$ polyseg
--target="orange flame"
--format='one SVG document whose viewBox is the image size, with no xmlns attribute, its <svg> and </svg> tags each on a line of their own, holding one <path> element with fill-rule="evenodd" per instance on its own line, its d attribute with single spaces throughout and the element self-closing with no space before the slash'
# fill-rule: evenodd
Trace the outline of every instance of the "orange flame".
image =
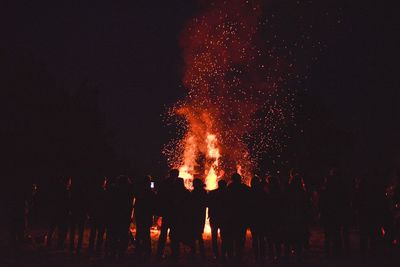
<svg viewBox="0 0 400 267">
<path fill-rule="evenodd" d="M 180 175 L 185 181 L 185 186 L 191 190 L 193 178 L 199 178 L 204 181 L 208 190 L 217 189 L 217 183 L 224 173 L 240 172 L 247 183 L 256 165 L 256 155 L 250 156 L 250 149 L 247 143 L 257 132 L 262 137 L 253 151 L 262 151 L 269 139 L 265 137 L 262 131 L 256 131 L 260 125 L 265 125 L 267 121 L 263 116 L 270 108 L 266 99 L 270 99 L 270 92 L 276 89 L 275 76 L 266 76 L 265 60 L 273 56 L 269 51 L 263 51 L 260 19 L 262 14 L 263 1 L 249 1 L 241 0 L 229 1 L 219 0 L 210 5 L 205 4 L 201 14 L 189 22 L 182 35 L 180 41 L 183 51 L 184 65 L 183 86 L 188 89 L 188 95 L 184 100 L 179 102 L 173 107 L 171 115 L 178 115 L 185 120 L 183 129 L 185 133 L 182 139 L 177 142 L 172 142 L 173 147 L 168 148 L 167 154 L 172 156 L 168 159 L 171 166 L 179 169 Z"/>
<path fill-rule="evenodd" d="M 218 168 L 220 155 L 216 136 L 213 134 L 207 134 L 207 138 L 206 140 L 207 144 L 208 156 L 212 161 L 211 165 L 209 169 L 206 174 L 207 175 L 205 179 L 206 189 L 208 190 L 212 190 L 217 188 L 217 180 L 219 177 L 217 176 L 216 169 Z"/>
<path fill-rule="evenodd" d="M 203 140 L 197 140 L 196 135 L 192 134 L 187 135 L 184 142 L 183 165 L 179 167 L 179 176 L 185 180 L 185 186 L 190 189 L 192 188 L 192 182 L 195 176 L 198 175 L 197 169 L 199 166 L 197 159 L 198 152 L 203 152 L 205 156 L 204 172 L 205 178 L 206 190 L 212 190 L 217 188 L 217 182 L 219 178 L 223 175 L 223 171 L 219 169 L 219 160 L 221 156 L 219 147 L 218 140 L 215 134 L 205 133 Z M 204 147 L 206 151 L 202 151 L 202 147 Z"/>
</svg>

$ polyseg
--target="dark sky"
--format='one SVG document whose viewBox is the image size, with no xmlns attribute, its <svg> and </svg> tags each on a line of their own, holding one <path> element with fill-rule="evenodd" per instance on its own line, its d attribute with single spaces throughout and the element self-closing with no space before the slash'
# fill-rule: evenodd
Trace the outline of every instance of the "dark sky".
<svg viewBox="0 0 400 267">
<path fill-rule="evenodd" d="M 115 133 L 114 141 L 117 154 L 128 157 L 132 162 L 143 164 L 147 170 L 161 159 L 160 150 L 169 138 L 167 134 L 159 134 L 167 131 L 162 120 L 162 115 L 169 106 L 186 92 L 180 86 L 180 60 L 179 35 L 185 23 L 193 15 L 193 4 L 188 1 L 120 1 L 111 3 L 106 1 L 72 3 L 68 1 L 41 1 L 34 3 L 27 1 L 16 3 L 10 1 L 8 9 L 3 10 L 3 31 L 6 50 L 32 54 L 62 86 L 76 91 L 84 80 L 88 80 L 99 89 L 99 105 L 105 116 L 111 131 Z M 155 151 L 158 155 L 154 158 Z"/>
<path fill-rule="evenodd" d="M 179 36 L 186 22 L 198 12 L 199 7 L 195 0 L 184 0 L 152 1 L 136 0 L 132 1 L 9 1 L 3 4 L 0 19 L 2 24 L 0 50 L 8 54 L 29 53 L 40 63 L 61 86 L 77 90 L 83 81 L 88 80 L 99 90 L 99 107 L 105 116 L 107 125 L 115 134 L 114 147 L 118 155 L 125 156 L 133 163 L 140 165 L 137 170 L 149 170 L 155 165 L 165 165 L 163 158 L 159 153 L 164 144 L 174 135 L 165 125 L 161 116 L 167 107 L 185 95 L 185 89 L 180 86 L 182 67 L 181 50 L 179 46 Z M 395 7 L 379 1 L 374 4 L 363 1 L 279 1 L 271 0 L 266 3 L 266 13 L 278 17 L 273 25 L 276 33 L 283 38 L 297 38 L 301 30 L 311 39 L 310 43 L 319 45 L 298 51 L 300 75 L 308 77 L 300 89 L 305 90 L 332 114 L 335 126 L 356 134 L 358 151 L 372 146 L 377 154 L 390 154 L 392 159 L 398 156 L 400 130 L 399 85 L 399 44 L 400 29 Z M 304 25 L 312 25 L 305 31 Z"/>
</svg>

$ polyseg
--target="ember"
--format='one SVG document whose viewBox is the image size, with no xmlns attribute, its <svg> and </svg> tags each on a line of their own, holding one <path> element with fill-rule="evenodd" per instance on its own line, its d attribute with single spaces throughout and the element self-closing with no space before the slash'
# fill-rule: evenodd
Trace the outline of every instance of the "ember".
<svg viewBox="0 0 400 267">
<path fill-rule="evenodd" d="M 282 109 L 277 107 L 276 101 L 271 101 L 274 92 L 278 89 L 279 73 L 279 61 L 270 50 L 264 48 L 259 35 L 265 23 L 261 22 L 262 8 L 260 1 L 236 1 L 217 1 L 188 24 L 181 39 L 184 55 L 185 68 L 183 83 L 189 92 L 187 97 L 172 108 L 170 115 L 182 118 L 181 125 L 184 130 L 181 140 L 173 141 L 171 146 L 165 151 L 170 161 L 170 166 L 179 169 L 180 177 L 184 178 L 186 187 L 191 189 L 193 177 L 202 177 L 208 190 L 215 189 L 217 181 L 226 173 L 241 172 L 247 184 L 256 167 L 257 154 L 274 145 L 270 133 L 278 129 L 279 120 L 284 120 Z M 255 145 L 250 150 L 247 140 L 251 140 Z"/>
</svg>

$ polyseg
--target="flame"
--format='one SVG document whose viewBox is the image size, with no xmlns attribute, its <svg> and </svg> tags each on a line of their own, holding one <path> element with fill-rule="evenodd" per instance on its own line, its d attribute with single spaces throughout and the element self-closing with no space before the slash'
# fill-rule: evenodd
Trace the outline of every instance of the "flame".
<svg viewBox="0 0 400 267">
<path fill-rule="evenodd" d="M 218 178 L 215 171 L 213 166 L 211 166 L 210 170 L 209 170 L 205 179 L 206 189 L 208 190 L 212 190 L 217 188 L 217 178 Z"/>
<path fill-rule="evenodd" d="M 245 183 L 249 183 L 252 173 L 256 170 L 259 156 L 275 145 L 274 135 L 279 128 L 279 123 L 285 119 L 284 112 L 273 95 L 278 91 L 280 82 L 288 75 L 286 65 L 264 41 L 267 26 L 262 22 L 264 1 L 258 0 L 253 1 L 239 0 L 217 0 L 210 4 L 203 0 L 200 14 L 189 21 L 180 38 L 184 63 L 182 84 L 188 91 L 187 96 L 173 106 L 169 112 L 170 117 L 178 117 L 179 130 L 182 135 L 167 146 L 165 152 L 170 166 L 179 169 L 180 175 L 185 181 L 185 186 L 191 190 L 194 177 L 204 181 L 208 190 L 216 189 L 218 180 L 226 173 L 240 172 Z"/>
<path fill-rule="evenodd" d="M 198 169 L 199 165 L 197 161 L 198 160 L 197 156 L 199 152 L 203 152 L 205 156 L 204 170 L 206 190 L 212 190 L 217 188 L 217 182 L 219 178 L 224 174 L 223 170 L 220 170 L 219 161 L 221 156 L 217 136 L 214 134 L 209 133 L 205 133 L 204 138 L 199 140 L 196 138 L 196 134 L 188 134 L 185 140 L 185 144 L 183 156 L 183 165 L 179 167 L 179 176 L 184 179 L 186 188 L 192 189 L 192 182 L 196 175 L 199 175 Z M 201 151 L 201 147 L 203 147 L 207 150 Z"/>
<path fill-rule="evenodd" d="M 275 146 L 280 147 L 273 138 L 280 128 L 280 123 L 285 120 L 285 110 L 280 107 L 281 96 L 277 93 L 281 83 L 292 74 L 287 67 L 286 63 L 274 48 L 266 47 L 271 42 L 263 40 L 268 36 L 265 31 L 270 27 L 263 16 L 265 1 L 259 0 L 250 1 L 244 0 L 216 0 L 211 3 L 207 1 L 200 1 L 201 10 L 199 14 L 188 22 L 180 38 L 180 44 L 182 48 L 184 65 L 182 83 L 188 92 L 187 96 L 172 107 L 168 115 L 172 118 L 180 118 L 175 121 L 180 127 L 176 130 L 180 134 L 166 146 L 163 152 L 167 157 L 169 166 L 179 170 L 179 176 L 184 179 L 185 187 L 193 190 L 193 179 L 198 178 L 203 180 L 207 190 L 214 190 L 225 173 L 231 174 L 237 171 L 243 178 L 243 182 L 248 184 L 257 166 L 258 157 Z M 209 224 L 207 219 L 205 231 L 210 232 Z"/>
<path fill-rule="evenodd" d="M 261 4 L 242 0 L 235 0 L 233 4 L 220 0 L 214 5 L 205 5 L 202 15 L 195 18 L 188 24 L 181 37 L 181 44 L 183 49 L 184 65 L 183 85 L 188 89 L 188 97 L 174 107 L 173 114 L 185 118 L 185 133 L 182 140 L 178 143 L 179 147 L 172 148 L 179 157 L 171 157 L 172 166 L 178 168 L 187 188 L 191 189 L 193 178 L 201 178 L 205 182 L 207 191 L 217 188 L 217 183 L 224 173 L 232 173 L 236 171 L 236 165 L 241 164 L 243 175 L 249 177 L 254 168 L 254 163 L 249 155 L 249 149 L 244 139 L 252 132 L 257 122 L 253 118 L 256 112 L 262 108 L 265 102 L 261 100 L 265 98 L 270 87 L 264 87 L 266 83 L 257 77 L 265 76 L 257 63 L 260 53 L 256 48 L 258 40 L 256 36 L 261 9 Z M 237 16 L 240 11 L 241 17 Z"/>
<path fill-rule="evenodd" d="M 216 172 L 216 170 L 218 167 L 220 155 L 216 136 L 213 134 L 207 134 L 206 142 L 207 142 L 208 157 L 212 160 L 211 166 L 210 167 L 206 174 L 207 175 L 205 179 L 206 189 L 208 190 L 212 190 L 217 188 L 217 182 L 218 176 Z"/>
<path fill-rule="evenodd" d="M 236 168 L 236 172 L 241 175 L 243 175 L 242 170 L 242 169 L 241 165 L 238 164 Z"/>
<path fill-rule="evenodd" d="M 183 165 L 179 167 L 179 177 L 183 178 L 184 179 L 185 187 L 191 190 L 192 186 L 193 176 L 195 172 L 196 161 L 196 157 L 195 159 L 197 149 L 195 140 L 194 139 L 195 137 L 191 135 L 188 135 L 185 141 L 185 146 L 184 153 L 183 157 L 184 163 Z"/>
</svg>

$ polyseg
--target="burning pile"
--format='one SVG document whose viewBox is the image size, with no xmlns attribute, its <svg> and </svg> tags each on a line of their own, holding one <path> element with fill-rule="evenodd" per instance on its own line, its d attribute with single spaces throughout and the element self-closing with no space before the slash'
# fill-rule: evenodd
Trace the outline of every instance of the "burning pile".
<svg viewBox="0 0 400 267">
<path fill-rule="evenodd" d="M 271 97 L 278 88 L 280 62 L 271 49 L 265 49 L 261 31 L 266 24 L 262 20 L 262 6 L 259 1 L 234 0 L 230 1 L 217 0 L 203 7 L 203 11 L 187 25 L 181 39 L 181 45 L 183 49 L 185 68 L 183 84 L 189 91 L 187 98 L 175 105 L 171 110 L 171 116 L 180 116 L 183 128 L 182 139 L 171 142 L 164 152 L 167 154 L 171 167 L 178 168 L 180 172 L 180 177 L 184 178 L 186 186 L 190 189 L 192 178 L 197 177 L 203 178 L 208 190 L 216 189 L 217 181 L 225 172 L 230 173 L 237 171 L 242 173 L 246 180 L 250 178 L 256 166 L 257 153 L 264 151 L 271 145 L 270 129 L 275 129 L 279 119 L 283 119 L 279 105 L 271 101 Z"/>
</svg>

